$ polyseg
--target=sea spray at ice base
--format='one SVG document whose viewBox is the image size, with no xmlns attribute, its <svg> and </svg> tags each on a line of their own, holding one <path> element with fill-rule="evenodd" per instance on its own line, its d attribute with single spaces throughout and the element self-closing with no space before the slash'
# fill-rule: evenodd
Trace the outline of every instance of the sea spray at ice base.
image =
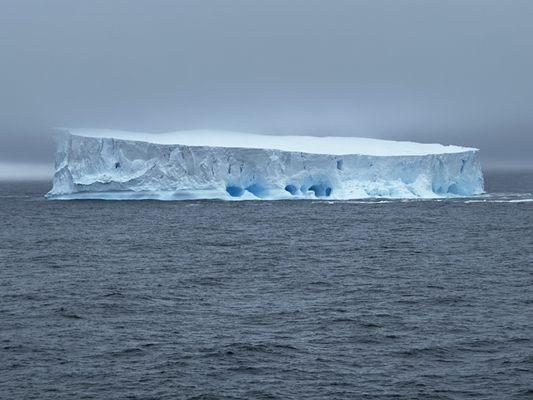
<svg viewBox="0 0 533 400">
<path fill-rule="evenodd" d="M 475 195 L 483 193 L 483 178 L 476 149 L 448 146 L 347 137 L 274 136 L 212 131 L 189 131 L 164 134 L 147 134 L 119 131 L 74 130 L 60 134 L 53 187 L 48 196 L 52 198 L 152 199 L 170 200 L 177 199 L 311 199 L 322 198 L 342 200 L 364 198 L 428 198 Z"/>
</svg>

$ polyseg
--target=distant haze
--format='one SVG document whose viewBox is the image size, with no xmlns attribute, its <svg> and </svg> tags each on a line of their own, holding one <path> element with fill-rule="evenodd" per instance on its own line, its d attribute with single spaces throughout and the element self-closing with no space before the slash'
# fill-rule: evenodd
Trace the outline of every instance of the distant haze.
<svg viewBox="0 0 533 400">
<path fill-rule="evenodd" d="M 338 135 L 435 142 L 481 148 L 483 163 L 488 166 L 532 166 L 533 142 L 533 0 L 388 0 L 268 0 L 261 1 L 239 0 L 85 0 L 0 0 L 0 166 L 3 177 L 19 163 L 49 164 L 53 161 L 52 127 L 59 126 L 121 129 L 145 131 L 166 131 L 203 128 L 277 134 Z"/>
</svg>

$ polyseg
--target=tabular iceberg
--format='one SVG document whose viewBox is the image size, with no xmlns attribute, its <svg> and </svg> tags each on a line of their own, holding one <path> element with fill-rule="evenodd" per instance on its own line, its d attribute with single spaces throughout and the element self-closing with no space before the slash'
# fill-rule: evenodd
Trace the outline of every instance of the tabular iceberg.
<svg viewBox="0 0 533 400">
<path fill-rule="evenodd" d="M 53 187 L 46 197 L 54 199 L 226 199 L 350 199 L 383 197 L 390 198 L 428 198 L 475 195 L 483 193 L 483 180 L 477 149 L 461 147 L 349 137 L 276 136 L 214 131 L 187 131 L 159 134 L 103 130 L 70 130 L 62 132 L 59 138 Z"/>
</svg>

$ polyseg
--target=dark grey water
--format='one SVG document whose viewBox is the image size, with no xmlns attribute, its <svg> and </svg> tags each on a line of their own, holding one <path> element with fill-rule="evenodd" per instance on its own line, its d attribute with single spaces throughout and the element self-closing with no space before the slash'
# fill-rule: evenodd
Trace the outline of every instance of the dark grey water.
<svg viewBox="0 0 533 400">
<path fill-rule="evenodd" d="M 210 201 L 174 202 L 45 201 L 41 195 L 49 189 L 48 183 L 0 183 L 0 398 L 11 399 L 122 399 L 229 398 L 426 399 L 496 399 L 533 398 L 533 201 L 533 173 L 488 174 L 487 189 L 495 194 L 475 200 L 366 202 L 228 202 Z"/>
</svg>

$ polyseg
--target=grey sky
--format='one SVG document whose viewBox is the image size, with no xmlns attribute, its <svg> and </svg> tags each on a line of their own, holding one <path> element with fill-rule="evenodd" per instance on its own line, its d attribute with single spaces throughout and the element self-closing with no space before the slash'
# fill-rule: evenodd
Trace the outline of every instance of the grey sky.
<svg viewBox="0 0 533 400">
<path fill-rule="evenodd" d="M 0 162 L 49 162 L 53 157 L 50 126 L 110 128 L 155 131 L 206 128 L 281 134 L 349 135 L 459 144 L 481 148 L 485 164 L 533 164 L 533 1 L 529 0 L 327 0 L 171 0 L 48 0 L 44 1 L 0 0 Z"/>
</svg>

